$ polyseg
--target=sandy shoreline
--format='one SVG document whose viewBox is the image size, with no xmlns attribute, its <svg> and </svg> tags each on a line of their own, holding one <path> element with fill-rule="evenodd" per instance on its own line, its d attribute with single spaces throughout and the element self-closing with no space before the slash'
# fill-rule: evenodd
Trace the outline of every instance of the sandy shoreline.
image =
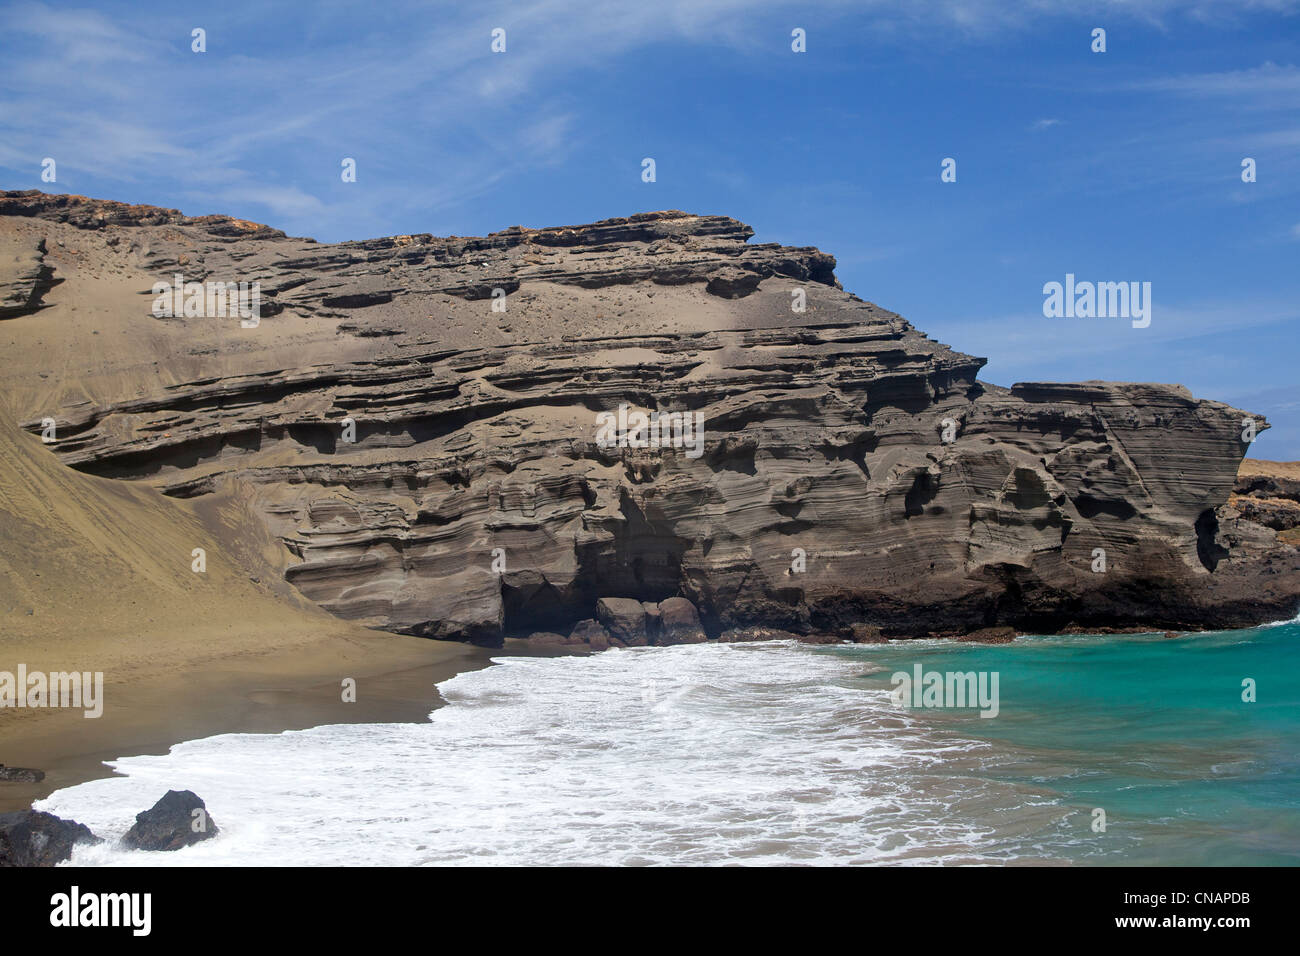
<svg viewBox="0 0 1300 956">
<path fill-rule="evenodd" d="M 102 762 L 129 755 L 166 753 L 177 742 L 227 733 L 275 733 L 333 723 L 423 721 L 440 702 L 435 685 L 461 672 L 489 665 L 491 657 L 512 651 L 492 650 L 462 644 L 373 632 L 343 641 L 328 638 L 303 646 L 170 667 L 123 682 L 105 684 L 103 716 L 87 720 L 81 711 L 53 710 L 0 711 L 0 764 L 44 770 L 46 779 L 36 784 L 0 782 L 0 812 L 20 810 L 56 790 L 113 773 Z M 343 703 L 340 683 L 345 676 L 356 679 L 356 702 Z"/>
</svg>

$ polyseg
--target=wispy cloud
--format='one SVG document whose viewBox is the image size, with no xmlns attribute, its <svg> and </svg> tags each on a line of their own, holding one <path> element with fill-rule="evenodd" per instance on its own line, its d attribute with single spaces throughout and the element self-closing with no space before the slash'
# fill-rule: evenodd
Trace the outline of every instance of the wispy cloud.
<svg viewBox="0 0 1300 956">
<path fill-rule="evenodd" d="M 1279 65 L 1269 61 L 1254 68 L 1177 75 L 1136 80 L 1126 84 L 1127 89 L 1138 92 L 1176 96 L 1190 104 L 1214 104 L 1231 107 L 1234 111 L 1262 118 L 1270 114 L 1282 114 L 1288 118 L 1288 124 L 1280 129 L 1252 130 L 1252 140 L 1260 146 L 1293 146 L 1300 142 L 1300 125 L 1295 124 L 1296 107 L 1300 99 L 1300 69 L 1293 65 Z"/>
<path fill-rule="evenodd" d="M 14 4 L 0 10 L 0 30 L 14 34 L 23 34 L 37 39 L 49 54 L 63 62 L 73 64 L 98 64 L 108 62 L 141 62 L 147 60 L 151 52 L 149 43 L 121 26 L 120 22 L 96 10 L 56 10 L 44 4 L 31 2 Z"/>
<path fill-rule="evenodd" d="M 566 75 L 614 61 L 625 51 L 669 39 L 690 44 L 752 41 L 752 15 L 778 5 L 736 0 L 668 0 L 653 5 L 547 0 L 527 8 L 496 2 L 434 16 L 420 4 L 402 4 L 382 12 L 401 21 L 399 30 L 367 29 L 379 12 L 366 5 L 331 5 L 313 11 L 314 27 L 307 38 L 261 21 L 261 7 L 234 5 L 209 21 L 208 52 L 195 55 L 189 48 L 192 17 L 166 9 L 134 11 L 147 28 L 128 30 L 96 10 L 62 10 L 38 3 L 11 4 L 0 15 L 0 56 L 6 63 L 4 106 L 0 104 L 0 164 L 34 177 L 42 156 L 57 158 L 62 187 L 76 192 L 80 181 L 167 182 L 183 194 L 207 199 L 195 212 L 221 211 L 272 219 L 295 232 L 313 232 L 343 222 L 374 221 L 377 210 L 420 203 L 427 212 L 477 194 L 514 174 L 563 161 L 578 142 L 579 117 L 548 102 L 547 93 Z M 338 161 L 345 155 L 357 158 L 359 189 L 338 190 Z M 289 36 L 269 57 L 253 49 L 260 34 Z M 507 28 L 507 54 L 492 54 L 490 30 L 500 23 Z M 427 170 L 428 182 L 412 183 L 398 170 Z M 293 174 L 306 167 L 319 170 L 311 182 Z M 236 202 L 239 209 L 213 209 L 213 202 Z M 414 144 L 428 142 L 429 150 L 413 156 Z"/>
<path fill-rule="evenodd" d="M 1239 301 L 1203 303 L 1192 305 L 1166 305 L 1156 297 L 1150 327 L 1135 330 L 1127 319 L 1049 319 L 1039 310 L 955 321 L 934 317 L 922 324 L 931 335 L 966 353 L 997 356 L 994 380 L 1017 379 L 1037 369 L 1049 368 L 1055 363 L 1075 363 L 1079 357 L 1122 356 L 1139 351 L 1144 354 L 1178 345 L 1248 333 L 1251 329 L 1295 323 L 1300 317 L 1300 308 L 1292 302 L 1263 298 L 1247 302 Z"/>
<path fill-rule="evenodd" d="M 576 143 L 576 117 L 572 114 L 557 114 L 539 119 L 520 131 L 520 142 L 533 156 L 536 161 L 552 163 L 561 161 L 572 149 Z"/>
<path fill-rule="evenodd" d="M 293 186 L 272 186 L 249 182 L 223 189 L 216 193 L 216 198 L 220 201 L 238 205 L 253 203 L 264 207 L 272 212 L 278 221 L 291 220 L 297 221 L 317 215 L 325 209 L 325 205 L 319 198 Z"/>
<path fill-rule="evenodd" d="M 284 228 L 310 233 L 369 223 L 383 230 L 382 210 L 396 207 L 429 213 L 570 155 L 588 119 L 577 108 L 551 99 L 558 83 L 615 66 L 630 52 L 669 42 L 686 49 L 772 50 L 787 45 L 791 21 L 817 16 L 824 31 L 845 17 L 877 39 L 946 36 L 956 41 L 1025 30 L 1044 20 L 1097 12 L 1115 20 L 1222 15 L 1241 9 L 1294 10 L 1300 0 L 1208 0 L 1190 5 L 1169 0 L 1098 0 L 1065 10 L 1038 0 L 920 0 L 911 4 L 823 0 L 798 7 L 774 0 L 659 0 L 652 4 L 591 0 L 542 0 L 527 6 L 496 1 L 432 12 L 420 3 L 328 4 L 313 9 L 309 26 L 296 14 L 235 1 L 204 16 L 209 52 L 190 53 L 190 33 L 197 17 L 148 0 L 133 8 L 130 28 L 120 15 L 22 1 L 0 9 L 0 57 L 5 63 L 0 110 L 0 165 L 30 177 L 47 154 L 59 160 L 60 184 L 167 182 L 175 193 L 246 204 L 243 209 L 198 208 L 194 212 L 233 212 L 250 218 L 288 216 Z M 1218 83 L 1285 94 L 1295 81 L 1295 68 L 1267 66 Z M 337 164 L 342 155 L 358 158 L 358 189 L 337 189 Z M 507 29 L 508 53 L 492 54 L 490 30 L 499 25 Z M 1193 91 L 1213 82 L 1192 77 L 1168 82 L 1167 89 Z M 428 182 L 414 183 L 398 173 L 413 167 L 428 171 Z M 1060 122 L 1048 117 L 1034 126 L 1044 130 Z"/>
<path fill-rule="evenodd" d="M 1267 61 L 1258 67 L 1227 71 L 1177 75 L 1133 82 L 1129 86 L 1134 89 L 1157 90 L 1200 96 L 1213 95 L 1239 97 L 1251 97 L 1269 94 L 1285 94 L 1293 97 L 1300 93 L 1300 69 L 1292 65 L 1280 65 Z M 1290 99 L 1289 105 L 1295 106 L 1295 99 Z"/>
</svg>

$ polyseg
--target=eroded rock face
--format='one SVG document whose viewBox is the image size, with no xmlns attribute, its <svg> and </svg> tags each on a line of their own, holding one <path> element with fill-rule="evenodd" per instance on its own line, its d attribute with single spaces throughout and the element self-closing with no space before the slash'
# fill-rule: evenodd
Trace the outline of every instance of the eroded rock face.
<svg viewBox="0 0 1300 956">
<path fill-rule="evenodd" d="M 1260 468 L 1269 468 L 1271 464 L 1248 461 L 1241 468 L 1230 504 L 1240 516 L 1278 532 L 1280 540 L 1300 546 L 1300 467 L 1293 462 L 1286 475 L 1260 473 Z"/>
<path fill-rule="evenodd" d="M 0 240 L 0 319 L 8 319 L 33 313 L 41 309 L 44 295 L 61 280 L 55 277 L 53 267 L 47 265 L 45 241 L 41 239 L 15 242 Z"/>
<path fill-rule="evenodd" d="M 26 240 L 43 231 L 107 245 L 103 261 L 138 281 L 125 323 L 147 323 L 172 365 L 142 395 L 125 356 L 96 366 L 95 399 L 31 408 L 26 428 L 55 416 L 59 439 L 48 447 L 70 466 L 116 479 L 152 482 L 176 497 L 233 494 L 284 543 L 287 580 L 334 614 L 406 633 L 495 644 L 505 635 L 590 633 L 594 616 L 614 643 L 648 642 L 646 609 L 682 596 L 698 609 L 702 632 L 838 634 L 865 622 L 887 637 L 966 632 L 998 625 L 1033 631 L 1094 624 L 1183 628 L 1244 625 L 1293 615 L 1300 593 L 1297 550 L 1226 505 L 1243 452 L 1240 410 L 1194 397 L 1180 385 L 1105 383 L 991 385 L 977 380 L 984 362 L 926 338 L 900 317 L 841 290 L 831 257 L 815 249 L 748 244 L 752 229 L 730 218 L 661 211 L 574 227 L 506 230 L 483 238 L 412 236 L 324 245 L 235 220 L 31 193 L 0 195 L 0 225 Z M 152 317 L 148 287 L 181 271 L 189 278 L 259 281 L 265 302 L 257 329 L 219 318 Z M 702 415 L 704 437 L 698 448 L 602 445 L 598 415 L 621 410 Z"/>
</svg>

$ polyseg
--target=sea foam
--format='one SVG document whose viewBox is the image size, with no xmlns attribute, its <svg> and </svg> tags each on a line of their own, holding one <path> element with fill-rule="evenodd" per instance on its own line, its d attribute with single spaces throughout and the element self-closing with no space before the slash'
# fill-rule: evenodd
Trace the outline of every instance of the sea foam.
<svg viewBox="0 0 1300 956">
<path fill-rule="evenodd" d="M 951 812 L 962 794 L 917 783 L 928 769 L 977 752 L 985 745 L 936 735 L 914 716 L 891 705 L 887 692 L 858 680 L 871 662 L 779 643 L 615 650 L 591 657 L 502 657 L 492 667 L 460 675 L 438 686 L 447 704 L 417 724 L 335 725 L 273 735 L 225 735 L 176 745 L 168 755 L 127 757 L 111 763 L 119 775 L 56 792 L 40 808 L 86 823 L 109 842 L 76 850 L 74 865 L 368 864 L 754 864 L 982 860 L 981 846 L 992 833 Z M 221 829 L 220 836 L 175 853 L 127 852 L 112 844 L 166 789 L 190 789 L 201 795 Z"/>
</svg>

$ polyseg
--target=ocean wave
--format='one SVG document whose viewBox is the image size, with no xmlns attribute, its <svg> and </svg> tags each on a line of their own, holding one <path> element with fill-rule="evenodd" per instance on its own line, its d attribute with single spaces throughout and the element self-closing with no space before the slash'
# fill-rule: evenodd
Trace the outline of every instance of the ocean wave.
<svg viewBox="0 0 1300 956">
<path fill-rule="evenodd" d="M 995 861 L 992 829 L 960 810 L 993 784 L 953 785 L 932 771 L 982 754 L 990 745 L 935 731 L 915 715 L 892 707 L 885 691 L 858 682 L 862 663 L 787 644 L 709 645 L 618 650 L 588 657 L 546 658 L 501 657 L 489 668 L 462 674 L 438 686 L 446 703 L 423 724 L 336 725 L 274 735 L 226 735 L 179 744 L 168 755 L 128 757 L 111 763 L 119 775 L 53 793 L 40 808 L 87 823 L 109 842 L 76 850 L 73 865 L 372 864 L 746 864 Z M 118 850 L 113 841 L 167 789 L 192 789 L 203 797 L 222 832 L 212 840 L 168 854 Z"/>
<path fill-rule="evenodd" d="M 1300 624 L 1300 611 L 1297 611 L 1297 614 L 1291 619 L 1265 623 L 1259 626 L 1270 628 L 1296 624 Z"/>
</svg>

